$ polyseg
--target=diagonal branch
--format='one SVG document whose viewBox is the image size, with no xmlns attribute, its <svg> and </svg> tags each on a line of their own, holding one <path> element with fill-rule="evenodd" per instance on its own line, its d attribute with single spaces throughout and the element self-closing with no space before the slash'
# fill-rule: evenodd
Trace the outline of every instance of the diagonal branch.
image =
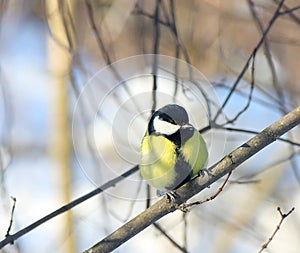
<svg viewBox="0 0 300 253">
<path fill-rule="evenodd" d="M 110 252 L 118 247 L 143 230 L 161 218 L 168 214 L 177 210 L 179 206 L 185 202 L 190 198 L 204 189 L 231 171 L 264 148 L 276 140 L 282 135 L 287 132 L 300 123 L 300 106 L 271 125 L 223 158 L 223 159 L 208 169 L 210 172 L 191 181 L 176 190 L 177 197 L 174 202 L 170 203 L 166 197 L 161 199 L 137 216 L 112 233 L 89 249 L 84 253 L 99 253 Z"/>
<path fill-rule="evenodd" d="M 109 181 L 90 192 L 76 199 L 56 210 L 52 212 L 31 224 L 15 233 L 7 235 L 5 239 L 1 241 L 0 242 L 0 249 L 1 249 L 6 245 L 10 243 L 12 243 L 17 239 L 28 233 L 37 227 L 41 225 L 59 215 L 69 210 L 87 200 L 101 193 L 107 189 L 112 187 L 114 186 L 119 182 L 133 174 L 137 171 L 138 171 L 139 166 L 134 166 L 134 167 L 115 178 Z"/>
</svg>

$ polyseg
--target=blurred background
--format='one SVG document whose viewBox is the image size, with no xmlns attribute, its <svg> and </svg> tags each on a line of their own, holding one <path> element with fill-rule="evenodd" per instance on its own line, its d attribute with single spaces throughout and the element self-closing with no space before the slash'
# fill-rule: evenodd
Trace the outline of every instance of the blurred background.
<svg viewBox="0 0 300 253">
<path fill-rule="evenodd" d="M 0 5 L 0 207 L 0 240 L 4 239 L 8 231 L 15 199 L 12 227 L 8 234 L 14 233 L 67 203 L 83 195 L 133 167 L 139 160 L 139 145 L 152 109 L 174 102 L 184 105 L 194 125 L 201 130 L 211 122 L 213 128 L 202 133 L 209 147 L 211 165 L 238 146 L 300 104 L 300 1 L 254 0 L 241 1 L 199 0 L 188 1 L 168 0 L 152 1 L 50 0 L 11 1 L 1 0 Z M 273 232 L 280 220 L 277 206 L 287 213 L 294 206 L 295 210 L 285 221 L 265 252 L 300 252 L 300 160 L 299 155 L 300 132 L 298 127 L 282 137 L 287 141 L 277 141 L 246 162 L 234 172 L 224 190 L 215 200 L 194 208 L 185 214 L 178 211 L 163 218 L 159 223 L 165 234 L 151 226 L 120 247 L 115 252 L 258 252 Z M 43 224 L 0 250 L 2 252 L 81 252 L 94 244 L 146 208 L 147 188 L 136 172 L 103 193 L 88 200 Z M 202 200 L 215 193 L 224 181 L 220 181 L 193 198 Z M 157 80 L 157 92 L 153 98 L 153 81 Z M 151 204 L 158 198 L 151 188 Z M 164 55 L 155 57 L 151 54 Z"/>
</svg>

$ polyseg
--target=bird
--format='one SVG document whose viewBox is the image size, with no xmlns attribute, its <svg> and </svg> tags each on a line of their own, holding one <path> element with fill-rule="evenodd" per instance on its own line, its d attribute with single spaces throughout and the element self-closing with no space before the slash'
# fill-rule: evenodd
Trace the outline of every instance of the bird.
<svg viewBox="0 0 300 253">
<path fill-rule="evenodd" d="M 173 191 L 203 172 L 204 169 L 207 164 L 208 156 L 207 146 L 205 141 L 199 132 L 193 125 L 189 123 L 189 119 L 188 114 L 184 108 L 176 104 L 168 104 L 154 112 L 150 119 L 144 136 L 142 140 L 140 149 L 141 157 L 139 166 L 141 175 L 147 183 L 157 189 L 158 195 L 166 194 L 173 199 Z"/>
</svg>

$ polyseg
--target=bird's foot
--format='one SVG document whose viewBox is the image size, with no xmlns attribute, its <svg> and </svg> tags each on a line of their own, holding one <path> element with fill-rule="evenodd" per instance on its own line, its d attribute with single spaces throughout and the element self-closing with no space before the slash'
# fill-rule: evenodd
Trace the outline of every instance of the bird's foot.
<svg viewBox="0 0 300 253">
<path fill-rule="evenodd" d="M 170 191 L 165 193 L 167 197 L 167 199 L 168 199 L 170 203 L 175 203 L 175 200 L 178 195 L 173 191 Z"/>
<path fill-rule="evenodd" d="M 204 177 L 206 173 L 208 176 L 212 176 L 212 177 L 215 175 L 211 174 L 211 173 L 208 169 L 204 168 L 205 169 L 201 169 L 198 173 L 198 176 Z"/>
<path fill-rule="evenodd" d="M 175 198 L 176 200 L 177 195 L 174 191 L 170 191 L 166 192 L 159 190 L 157 190 L 157 195 L 160 197 L 166 195 L 167 198 L 170 203 L 175 203 Z"/>
<path fill-rule="evenodd" d="M 165 195 L 169 202 L 169 203 L 174 204 L 175 204 L 175 208 L 185 213 L 186 213 L 190 210 L 186 207 L 186 204 L 182 204 L 180 205 L 176 204 L 176 202 L 175 201 L 178 196 L 178 194 L 176 192 L 172 191 L 165 192 L 163 191 L 157 190 L 157 195 L 159 196 L 163 196 Z"/>
</svg>

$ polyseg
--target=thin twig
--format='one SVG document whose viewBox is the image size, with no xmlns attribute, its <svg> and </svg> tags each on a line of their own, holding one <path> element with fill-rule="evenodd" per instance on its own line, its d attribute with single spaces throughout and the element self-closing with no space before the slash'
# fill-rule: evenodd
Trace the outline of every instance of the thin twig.
<svg viewBox="0 0 300 253">
<path fill-rule="evenodd" d="M 178 89 L 178 61 L 180 54 L 180 47 L 177 28 L 176 22 L 175 7 L 175 5 L 174 0 L 171 0 L 169 1 L 170 5 L 172 22 L 170 22 L 170 26 L 173 31 L 174 35 L 176 39 L 175 52 L 175 59 L 176 57 L 174 69 L 175 83 L 175 87 L 173 95 L 174 99 L 176 97 Z"/>
<path fill-rule="evenodd" d="M 280 213 L 281 219 L 279 223 L 276 227 L 274 231 L 270 237 L 267 242 L 262 245 L 260 250 L 259 253 L 260 253 L 266 249 L 270 243 L 274 238 L 274 237 L 279 230 L 285 218 L 289 216 L 295 209 L 294 207 L 287 213 L 282 213 L 281 209 L 280 208 L 279 206 L 277 209 L 277 211 Z"/>
<path fill-rule="evenodd" d="M 112 60 L 102 37 L 100 29 L 98 28 L 96 24 L 95 15 L 92 4 L 90 0 L 85 0 L 85 4 L 87 9 L 88 15 L 88 19 L 97 42 L 99 48 L 104 58 L 106 64 L 108 65 L 112 72 L 114 76 L 118 81 L 123 82 L 124 86 L 125 89 L 128 94 L 131 95 L 131 93 L 129 89 L 124 80 L 116 67 L 112 64 Z"/>
<path fill-rule="evenodd" d="M 202 134 L 210 130 L 211 129 L 220 129 L 235 132 L 239 132 L 249 134 L 257 134 L 260 132 L 258 131 L 257 131 L 246 129 L 241 128 L 227 127 L 221 125 L 216 124 L 210 125 L 209 125 L 197 131 Z M 292 141 L 291 140 L 280 137 L 277 140 L 288 143 L 292 145 L 300 147 L 300 143 Z"/>
<path fill-rule="evenodd" d="M 282 111 L 282 108 L 279 102 L 280 102 L 278 98 L 277 98 L 270 93 L 272 92 L 262 85 L 258 83 L 256 83 L 255 88 L 263 94 L 269 100 L 264 100 L 263 98 L 257 97 L 253 97 L 253 101 L 255 101 L 261 103 L 262 105 L 266 105 L 266 107 L 276 108 L 280 111 Z M 210 81 L 210 83 L 217 87 L 220 87 L 228 90 L 228 89 L 232 88 L 224 82 L 225 81 L 221 82 Z M 246 94 L 242 89 L 243 88 L 238 89 L 238 87 L 235 91 L 235 92 L 244 96 L 245 98 Z M 293 105 L 290 101 L 286 101 L 286 103 L 289 107 L 293 107 Z"/>
<path fill-rule="evenodd" d="M 158 62 L 158 58 L 160 39 L 160 28 L 159 21 L 160 13 L 159 9 L 160 9 L 161 0 L 156 0 L 156 4 L 154 18 L 154 33 L 153 52 L 153 58 L 154 56 L 152 70 L 153 74 L 153 78 L 152 97 L 152 106 L 151 113 L 153 114 L 156 109 L 157 103 L 156 90 L 157 92 L 157 76 Z"/>
<path fill-rule="evenodd" d="M 294 12 L 291 12 L 287 13 L 288 15 L 295 23 L 299 25 L 300 23 L 300 19 L 297 15 L 296 16 Z M 286 4 L 283 4 L 283 8 L 286 12 L 287 11 L 290 9 Z M 273 0 L 274 2 L 278 4 L 280 0 Z M 283 15 L 285 14 L 284 11 L 282 11 L 278 14 Z"/>
<path fill-rule="evenodd" d="M 256 102 L 256 103 L 271 109 L 274 110 L 274 106 L 276 106 L 275 104 L 270 101 L 270 100 L 274 99 L 272 97 L 268 96 L 270 94 L 265 94 L 264 92 L 259 85 L 260 84 L 256 84 L 256 89 L 260 91 L 263 95 L 266 95 L 266 98 L 264 98 L 253 96 L 252 101 Z M 223 89 L 227 90 L 231 88 L 223 81 L 222 82 L 210 81 L 210 82 L 214 87 Z M 243 97 L 248 97 L 249 95 L 245 92 L 243 88 L 237 88 L 236 90 L 236 94 L 238 94 L 242 96 Z M 266 100 L 264 100 L 268 98 L 270 99 Z M 274 102 L 276 103 L 275 100 Z"/>
<path fill-rule="evenodd" d="M 293 153 L 289 155 L 289 156 L 282 159 L 276 160 L 270 164 L 262 168 L 258 171 L 245 175 L 242 176 L 233 181 L 232 183 L 236 183 L 245 182 L 249 181 L 251 184 L 251 180 L 254 183 L 258 182 L 261 180 L 251 179 L 259 175 L 264 173 L 269 170 L 274 169 L 274 167 L 278 166 L 292 159 L 294 156 L 299 155 L 300 155 L 300 151 L 297 155 L 297 153 Z M 231 181 L 230 182 L 231 184 Z"/>
<path fill-rule="evenodd" d="M 226 120 L 228 121 L 224 124 L 231 124 L 235 122 L 249 107 L 252 100 L 252 97 L 255 84 L 255 64 L 256 50 L 254 50 L 252 59 L 251 76 L 250 89 L 246 105 L 230 120 Z"/>
<path fill-rule="evenodd" d="M 232 184 L 256 184 L 260 182 L 262 180 L 256 179 L 252 179 L 254 180 L 229 180 L 229 183 Z"/>
<path fill-rule="evenodd" d="M 180 48 L 185 60 L 188 64 L 188 67 L 190 76 L 192 76 L 192 71 L 190 66 L 190 58 L 188 54 L 187 50 L 184 45 L 181 41 L 178 35 L 178 32 L 176 26 L 177 25 L 173 22 L 175 21 L 171 22 L 168 20 L 166 20 L 158 19 L 158 22 L 162 25 L 167 27 L 170 28 L 171 31 L 176 41 L 176 43 Z M 141 15 L 147 17 L 151 19 L 155 19 L 155 16 L 151 13 L 149 13 L 145 11 L 137 4 L 136 4 L 132 14 L 137 15 Z M 173 13 L 170 14 L 173 15 Z M 189 78 L 192 79 L 192 78 L 193 77 Z"/>
<path fill-rule="evenodd" d="M 245 129 L 243 129 L 231 127 L 225 127 L 218 125 L 214 125 L 214 127 L 212 128 L 227 130 L 227 131 L 240 132 L 250 134 L 258 134 L 259 132 L 260 131 L 256 131 Z M 277 139 L 280 141 L 285 142 L 295 146 L 300 147 L 300 143 L 295 142 L 288 139 L 282 138 L 281 137 Z"/>
<path fill-rule="evenodd" d="M 284 11 L 282 11 L 278 14 L 282 15 L 291 14 L 291 13 L 300 9 L 300 6 L 296 6 L 296 7 L 291 8 Z"/>
<path fill-rule="evenodd" d="M 228 174 L 223 183 L 218 189 L 217 192 L 204 200 L 201 200 L 185 204 L 182 205 L 182 210 L 187 211 L 187 208 L 189 208 L 196 205 L 200 205 L 207 202 L 211 201 L 217 197 L 223 190 L 230 177 L 232 173 L 232 169 Z"/>
<path fill-rule="evenodd" d="M 151 13 L 145 11 L 140 7 L 138 3 L 135 6 L 135 7 L 131 13 L 134 15 L 141 15 L 147 17 L 151 19 L 154 19 L 154 15 Z M 166 26 L 170 26 L 170 23 L 167 21 L 163 21 L 165 20 L 158 19 L 158 22 L 162 25 Z"/>
<path fill-rule="evenodd" d="M 106 65 L 110 65 L 112 62 L 109 55 L 103 40 L 101 36 L 100 37 L 100 32 L 97 26 L 95 21 L 93 7 L 90 0 L 85 0 L 85 4 L 88 12 L 88 15 L 89 21 L 93 31 L 96 38 L 97 43 L 102 53 L 106 63 L 108 64 Z"/>
<path fill-rule="evenodd" d="M 16 204 L 16 198 L 11 196 L 11 198 L 13 201 L 13 205 L 12 207 L 10 220 L 8 229 L 7 230 L 5 237 L 11 236 L 10 235 L 10 231 L 12 227 L 13 222 L 13 218 Z"/>
<path fill-rule="evenodd" d="M 153 223 L 153 226 L 163 234 L 174 246 L 182 252 L 187 253 L 189 252 L 186 250 L 187 249 L 183 247 L 178 244 L 174 239 L 170 237 L 167 233 L 159 224 L 155 223 Z"/>
</svg>

